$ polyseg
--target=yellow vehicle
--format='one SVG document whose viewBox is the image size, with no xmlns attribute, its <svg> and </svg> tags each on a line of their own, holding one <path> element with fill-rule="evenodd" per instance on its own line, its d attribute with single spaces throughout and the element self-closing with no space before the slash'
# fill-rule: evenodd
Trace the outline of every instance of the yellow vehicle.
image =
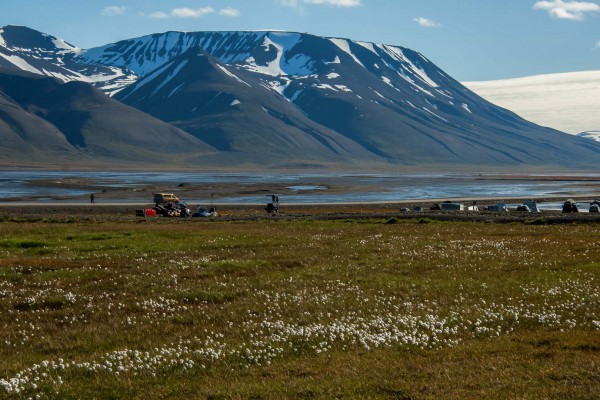
<svg viewBox="0 0 600 400">
<path fill-rule="evenodd" d="M 172 203 L 178 203 L 179 199 L 172 193 L 155 193 L 154 196 L 154 201 L 157 206 L 161 204 Z"/>
</svg>

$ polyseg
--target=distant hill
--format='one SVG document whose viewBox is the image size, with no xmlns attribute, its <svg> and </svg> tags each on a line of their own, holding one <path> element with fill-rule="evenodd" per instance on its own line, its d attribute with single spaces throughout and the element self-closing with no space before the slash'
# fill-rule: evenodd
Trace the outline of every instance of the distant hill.
<svg viewBox="0 0 600 400">
<path fill-rule="evenodd" d="M 81 50 L 61 40 L 25 27 L 0 28 L 0 70 L 19 69 L 68 81 L 56 96 L 62 115 L 57 119 L 50 104 L 42 104 L 44 120 L 63 132 L 69 145 L 86 155 L 151 161 L 161 153 L 174 164 L 201 165 L 262 166 L 343 165 L 356 168 L 366 165 L 422 167 L 443 166 L 595 166 L 600 160 L 600 144 L 538 126 L 484 100 L 453 79 L 418 52 L 401 47 L 289 32 L 170 32 L 145 36 L 87 50 Z M 87 117 L 83 125 L 80 120 L 87 95 L 105 111 Z M 152 126 L 139 131 L 133 127 L 130 118 L 137 124 Z M 129 107 L 119 108 L 116 100 L 139 110 L 136 115 Z M 88 85 L 93 85 L 113 97 L 102 96 Z M 164 122 L 159 129 L 156 118 Z M 160 144 L 151 145 L 138 139 Z"/>
<path fill-rule="evenodd" d="M 1 70 L 0 75 L 0 138 L 3 160 L 48 162 L 89 161 L 147 162 L 153 159 L 158 163 L 165 158 L 173 157 L 182 162 L 186 157 L 196 157 L 201 154 L 215 153 L 213 148 L 188 134 L 172 126 L 112 99 L 86 83 L 76 82 L 63 83 L 54 79 L 19 71 Z"/>
<path fill-rule="evenodd" d="M 541 75 L 512 79 L 482 82 L 464 82 L 465 86 L 486 99 L 500 106 L 504 107 L 537 124 L 553 128 L 571 134 L 577 134 L 585 131 L 600 130 L 600 119 L 599 115 L 600 105 L 600 71 L 584 71 L 580 72 Z"/>
</svg>

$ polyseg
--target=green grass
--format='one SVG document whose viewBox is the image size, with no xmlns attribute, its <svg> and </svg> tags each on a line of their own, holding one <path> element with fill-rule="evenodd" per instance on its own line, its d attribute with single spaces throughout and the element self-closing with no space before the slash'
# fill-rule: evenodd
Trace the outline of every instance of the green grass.
<svg viewBox="0 0 600 400">
<path fill-rule="evenodd" d="M 600 397 L 600 225 L 502 224 L 391 220 L 217 222 L 209 224 L 179 221 L 142 224 L 80 221 L 63 225 L 45 221 L 4 221 L 0 221 L 0 323 L 4 328 L 0 351 L 0 380 L 19 376 L 30 380 L 17 386 L 21 393 L 5 393 L 0 385 L 0 397 L 87 398 L 382 398 L 416 399 L 523 398 L 596 398 Z"/>
</svg>

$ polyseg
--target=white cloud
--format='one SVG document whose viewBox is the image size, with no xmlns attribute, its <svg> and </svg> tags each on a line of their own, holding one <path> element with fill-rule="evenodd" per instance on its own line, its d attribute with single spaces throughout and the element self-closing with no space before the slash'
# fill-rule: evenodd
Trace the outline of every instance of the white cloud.
<svg viewBox="0 0 600 400">
<path fill-rule="evenodd" d="M 229 17 L 237 17 L 240 15 L 240 11 L 237 9 L 229 7 L 219 10 L 219 15 Z"/>
<path fill-rule="evenodd" d="M 361 0 L 277 0 L 278 3 L 284 6 L 290 7 L 298 10 L 302 8 L 302 4 L 322 5 L 326 5 L 340 7 L 356 7 L 362 5 Z"/>
<path fill-rule="evenodd" d="M 216 11 L 211 7 L 204 7 L 196 9 L 184 8 L 177 8 L 173 9 L 170 13 L 171 16 L 177 18 L 198 18 L 208 14 L 214 13 Z"/>
<path fill-rule="evenodd" d="M 218 11 L 211 7 L 206 7 L 194 9 L 185 7 L 183 8 L 175 8 L 167 13 L 160 11 L 154 12 L 150 14 L 140 14 L 146 17 L 152 19 L 181 18 L 199 18 L 211 14 L 216 14 L 227 17 L 236 17 L 240 15 L 240 11 L 234 8 L 229 7 L 218 10 Z"/>
<path fill-rule="evenodd" d="M 554 18 L 578 21 L 585 18 L 586 14 L 600 11 L 600 5 L 593 2 L 554 0 L 549 1 L 538 1 L 535 3 L 533 8 L 537 10 L 545 10 Z"/>
<path fill-rule="evenodd" d="M 419 17 L 413 19 L 416 23 L 423 27 L 432 28 L 437 27 L 441 27 L 441 24 L 430 19 L 423 17 Z"/>
<path fill-rule="evenodd" d="M 147 16 L 147 18 L 154 19 L 162 19 L 169 18 L 169 15 L 163 12 L 154 12 L 145 16 Z"/>
<path fill-rule="evenodd" d="M 600 40 L 598 40 L 595 45 L 596 50 L 597 49 L 600 49 Z"/>
<path fill-rule="evenodd" d="M 323 5 L 328 5 L 342 7 L 354 7 L 361 6 L 361 0 L 304 0 L 304 3 L 310 4 Z"/>
<path fill-rule="evenodd" d="M 124 15 L 126 11 L 126 7 L 120 6 L 107 6 L 102 10 L 100 14 L 103 16 L 120 16 Z"/>
</svg>

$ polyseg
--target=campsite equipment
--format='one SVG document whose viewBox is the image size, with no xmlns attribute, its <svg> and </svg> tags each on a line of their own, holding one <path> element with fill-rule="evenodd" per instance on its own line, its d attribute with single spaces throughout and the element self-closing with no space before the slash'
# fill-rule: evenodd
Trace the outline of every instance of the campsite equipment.
<svg viewBox="0 0 600 400">
<path fill-rule="evenodd" d="M 193 216 L 191 217 L 214 217 L 218 215 L 214 207 L 212 207 L 208 210 L 204 209 L 205 208 L 198 207 L 197 211 L 191 215 Z"/>
<path fill-rule="evenodd" d="M 523 204 L 524 205 L 528 207 L 530 212 L 535 213 L 539 213 L 540 211 L 535 200 L 527 200 L 529 201 L 524 201 Z"/>
<path fill-rule="evenodd" d="M 575 213 L 579 212 L 577 205 L 577 204 L 574 200 L 570 199 L 568 199 L 568 200 L 564 202 L 562 210 L 563 213 Z"/>
<path fill-rule="evenodd" d="M 499 203 L 495 205 L 490 205 L 486 207 L 486 211 L 495 212 L 507 212 L 508 210 L 505 204 L 506 203 Z"/>
</svg>

